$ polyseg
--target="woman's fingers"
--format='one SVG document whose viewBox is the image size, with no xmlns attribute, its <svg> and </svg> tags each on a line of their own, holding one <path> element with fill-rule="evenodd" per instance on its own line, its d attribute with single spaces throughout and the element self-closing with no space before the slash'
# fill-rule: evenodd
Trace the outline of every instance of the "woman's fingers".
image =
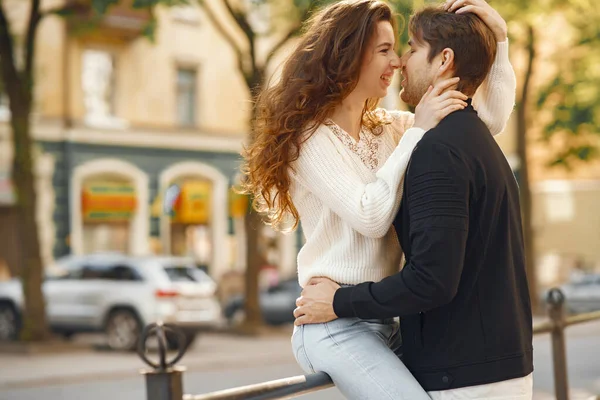
<svg viewBox="0 0 600 400">
<path fill-rule="evenodd" d="M 468 13 L 472 13 L 476 15 L 482 19 L 487 15 L 484 9 L 473 5 L 468 5 L 463 7 L 462 7 L 456 11 L 456 14 Z"/>
<path fill-rule="evenodd" d="M 449 99 L 440 103 L 440 110 L 444 110 L 450 107 L 455 105 L 460 106 L 463 108 L 467 106 L 467 103 L 461 100 L 457 99 Z"/>
<path fill-rule="evenodd" d="M 428 88 L 428 89 L 423 97 L 429 97 L 431 94 L 434 88 L 433 85 L 430 85 Z"/>
<path fill-rule="evenodd" d="M 440 121 L 453 112 L 466 108 L 462 105 L 458 104 L 451 104 L 446 107 L 438 111 L 437 116 Z"/>
<path fill-rule="evenodd" d="M 445 4 L 444 5 L 444 9 L 450 12 L 453 12 L 462 7 L 469 5 L 473 5 L 477 6 L 481 5 L 481 3 L 485 1 L 481 0 L 447 0 Z"/>
<path fill-rule="evenodd" d="M 441 101 L 453 98 L 464 100 L 468 100 L 468 96 L 461 92 L 457 90 L 447 90 L 438 97 Z"/>
<path fill-rule="evenodd" d="M 434 96 L 438 96 L 448 89 L 452 88 L 452 86 L 457 85 L 460 80 L 460 78 L 456 77 L 448 79 L 447 79 L 436 84 L 433 89 L 431 93 Z"/>
<path fill-rule="evenodd" d="M 455 0 L 457 1 L 453 1 L 451 5 L 447 8 L 447 11 L 452 12 L 453 12 L 457 9 L 466 5 L 467 1 L 468 0 Z"/>
<path fill-rule="evenodd" d="M 430 97 L 433 90 L 433 86 L 431 84 L 428 89 L 424 95 L 422 97 L 419 103 L 420 104 L 426 102 L 429 98 Z"/>
<path fill-rule="evenodd" d="M 454 12 L 458 14 L 468 13 L 469 12 L 476 15 L 493 31 L 497 41 L 502 41 L 506 40 L 507 34 L 507 27 L 506 22 L 498 12 L 484 0 L 447 0 L 444 5 L 444 9 L 449 12 Z"/>
</svg>

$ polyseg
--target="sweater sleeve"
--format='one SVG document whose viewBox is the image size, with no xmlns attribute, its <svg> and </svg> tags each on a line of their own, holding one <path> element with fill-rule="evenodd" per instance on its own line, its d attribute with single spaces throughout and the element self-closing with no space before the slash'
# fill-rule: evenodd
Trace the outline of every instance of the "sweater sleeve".
<svg viewBox="0 0 600 400">
<path fill-rule="evenodd" d="M 478 89 L 473 97 L 473 106 L 477 111 L 479 116 L 486 125 L 492 134 L 496 135 L 502 132 L 506 126 L 515 104 L 516 92 L 516 80 L 515 73 L 509 59 L 508 48 L 508 40 L 498 43 L 496 57 L 489 73 Z"/>
<path fill-rule="evenodd" d="M 473 97 L 473 106 L 477 111 L 479 116 L 494 136 L 501 133 L 505 128 L 514 107 L 516 95 L 516 77 L 508 55 L 508 40 L 498 43 L 496 57 L 489 73 L 478 89 Z M 394 110 L 396 111 L 387 111 L 393 118 L 392 126 L 398 138 L 405 131 L 414 125 L 415 118 L 414 114 L 407 111 Z"/>
<path fill-rule="evenodd" d="M 344 155 L 339 152 L 338 147 L 344 145 L 340 142 L 333 142 L 338 139 L 318 130 L 301 147 L 300 155 L 291 172 L 294 179 L 322 201 L 324 205 L 338 215 L 354 229 L 363 235 L 374 238 L 383 237 L 389 230 L 400 205 L 404 175 L 412 152 L 424 133 L 423 129 L 413 128 L 408 130 L 390 156 L 376 174 L 376 181 L 365 184 L 360 178 L 344 161 Z"/>
<path fill-rule="evenodd" d="M 462 159 L 445 146 L 430 143 L 418 148 L 412 158 L 410 169 L 406 178 L 406 204 L 410 227 L 409 237 L 411 252 L 408 262 L 401 271 L 377 283 L 367 282 L 351 287 L 338 289 L 334 297 L 334 311 L 338 317 L 381 318 L 412 315 L 439 307 L 451 302 L 457 293 L 465 258 L 469 221 L 469 200 L 470 194 L 469 171 Z"/>
</svg>

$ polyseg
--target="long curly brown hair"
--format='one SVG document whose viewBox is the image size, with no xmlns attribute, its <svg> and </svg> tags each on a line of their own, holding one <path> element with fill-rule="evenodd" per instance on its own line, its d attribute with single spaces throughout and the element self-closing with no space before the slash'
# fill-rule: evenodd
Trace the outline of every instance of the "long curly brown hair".
<svg viewBox="0 0 600 400">
<path fill-rule="evenodd" d="M 315 14 L 309 20 L 297 47 L 285 62 L 278 83 L 266 88 L 258 95 L 255 107 L 255 118 L 252 124 L 253 142 L 243 151 L 244 161 L 242 168 L 245 177 L 242 189 L 253 196 L 253 205 L 257 211 L 266 214 L 267 222 L 274 228 L 280 230 L 285 229 L 292 218 L 293 228 L 298 227 L 299 215 L 292 201 L 290 193 L 290 169 L 294 161 L 298 159 L 301 146 L 332 113 L 334 109 L 354 90 L 357 85 L 363 59 L 369 43 L 375 33 L 377 22 L 388 21 L 397 34 L 397 26 L 394 14 L 386 2 L 371 0 L 348 0 L 334 3 Z M 388 122 L 381 114 L 374 112 L 379 99 L 368 99 L 365 103 L 362 119 L 364 126 L 371 130 Z"/>
</svg>

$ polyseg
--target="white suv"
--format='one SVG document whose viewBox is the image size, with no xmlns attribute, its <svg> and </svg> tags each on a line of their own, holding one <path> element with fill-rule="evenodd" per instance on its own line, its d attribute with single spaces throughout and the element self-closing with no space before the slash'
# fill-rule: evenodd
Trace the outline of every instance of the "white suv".
<svg viewBox="0 0 600 400">
<path fill-rule="evenodd" d="M 48 321 L 53 331 L 58 332 L 67 337 L 79 332 L 102 331 L 106 333 L 109 347 L 116 350 L 135 350 L 142 327 L 149 323 L 159 321 L 182 328 L 186 334 L 186 346 L 193 341 L 198 331 L 221 323 L 221 308 L 215 296 L 216 284 L 206 273 L 195 267 L 190 259 L 171 257 L 133 257 L 117 254 L 98 254 L 83 256 L 69 256 L 61 259 L 46 271 L 46 278 L 43 285 Z M 23 299 L 21 286 L 17 278 L 0 284 L 0 340 L 14 339 L 18 336 Z"/>
</svg>

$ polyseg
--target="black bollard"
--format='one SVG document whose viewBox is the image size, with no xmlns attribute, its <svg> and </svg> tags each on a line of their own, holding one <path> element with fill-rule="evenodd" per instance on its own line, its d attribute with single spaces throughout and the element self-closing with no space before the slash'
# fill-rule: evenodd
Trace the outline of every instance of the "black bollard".
<svg viewBox="0 0 600 400">
<path fill-rule="evenodd" d="M 182 374 L 185 369 L 186 368 L 177 367 L 167 369 L 163 372 L 159 371 L 146 370 L 141 372 L 145 375 L 146 385 L 147 400 L 182 400 L 183 396 L 183 391 Z"/>
<path fill-rule="evenodd" d="M 179 330 L 169 326 L 165 326 L 161 321 L 147 326 L 143 331 L 139 340 L 137 352 L 141 359 L 152 368 L 140 371 L 145 375 L 146 384 L 147 400 L 182 400 L 183 396 L 183 386 L 182 375 L 186 368 L 180 367 L 175 367 L 175 363 L 181 359 L 186 350 L 184 333 Z M 151 361 L 146 355 L 146 345 L 147 339 L 154 335 L 158 341 L 159 358 L 158 363 Z M 177 336 L 178 353 L 173 360 L 167 361 L 166 355 L 168 346 L 166 336 L 167 331 Z"/>
<path fill-rule="evenodd" d="M 557 288 L 553 288 L 548 292 L 547 299 L 549 317 L 552 323 L 551 338 L 552 336 L 552 348 L 554 375 L 555 395 L 557 400 L 568 400 L 569 396 L 566 353 L 565 344 L 565 339 L 564 330 L 565 326 L 564 305 L 565 297 L 561 290 Z"/>
</svg>

